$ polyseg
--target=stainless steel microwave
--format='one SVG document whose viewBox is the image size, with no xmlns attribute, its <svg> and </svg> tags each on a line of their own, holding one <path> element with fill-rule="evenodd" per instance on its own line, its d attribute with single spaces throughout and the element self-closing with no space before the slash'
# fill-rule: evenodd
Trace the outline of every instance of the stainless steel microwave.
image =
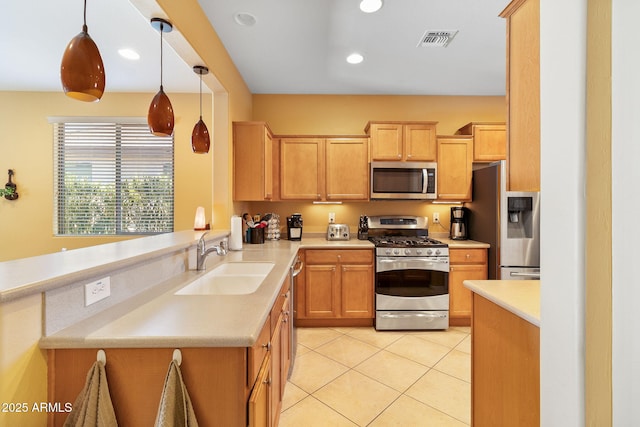
<svg viewBox="0 0 640 427">
<path fill-rule="evenodd" d="M 434 162 L 371 162 L 370 166 L 371 174 L 371 191 L 370 198 L 373 200 L 388 199 L 409 200 L 425 200 L 437 198 L 437 164 Z"/>
</svg>

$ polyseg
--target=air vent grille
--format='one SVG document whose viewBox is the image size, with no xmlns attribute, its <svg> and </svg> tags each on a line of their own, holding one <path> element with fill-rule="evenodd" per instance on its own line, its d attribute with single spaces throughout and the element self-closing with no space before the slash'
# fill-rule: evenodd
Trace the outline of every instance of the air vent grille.
<svg viewBox="0 0 640 427">
<path fill-rule="evenodd" d="M 447 47 L 456 35 L 458 32 L 458 30 L 427 30 L 421 38 L 418 44 L 418 47 Z"/>
</svg>

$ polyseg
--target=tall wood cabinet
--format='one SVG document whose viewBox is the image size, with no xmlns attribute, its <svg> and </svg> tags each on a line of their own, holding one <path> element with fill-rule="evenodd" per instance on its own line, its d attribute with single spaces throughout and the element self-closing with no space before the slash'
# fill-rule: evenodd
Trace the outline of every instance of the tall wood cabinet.
<svg viewBox="0 0 640 427">
<path fill-rule="evenodd" d="M 436 161 L 436 122 L 369 122 L 364 131 L 370 136 L 371 146 L 371 161 Z"/>
<path fill-rule="evenodd" d="M 233 186 L 234 200 L 255 201 L 272 200 L 274 196 L 274 187 L 273 183 L 274 171 L 273 166 L 274 162 L 273 155 L 273 136 L 267 124 L 263 122 L 233 122 Z"/>
<path fill-rule="evenodd" d="M 280 200 L 311 200 L 316 201 L 369 200 L 368 145 L 368 139 L 363 137 L 281 137 L 279 141 L 280 155 Z"/>
<path fill-rule="evenodd" d="M 307 249 L 302 251 L 302 255 L 305 265 L 304 270 L 296 282 L 296 320 L 300 326 L 347 325 L 371 325 L 374 317 L 374 276 L 373 253 L 372 249 Z"/>
<path fill-rule="evenodd" d="M 507 118 L 508 156 L 508 189 L 512 191 L 540 191 L 540 45 L 539 41 L 540 27 L 540 0 L 513 0 L 499 16 L 507 19 L 507 88 L 508 110 Z"/>
<path fill-rule="evenodd" d="M 463 285 L 464 280 L 486 280 L 488 276 L 488 272 L 487 249 L 479 248 L 449 248 L 450 261 L 449 282 L 450 311 L 450 324 L 454 326 L 469 326 L 471 323 L 472 307 L 472 292 Z"/>
<path fill-rule="evenodd" d="M 472 192 L 472 165 L 473 161 L 472 148 L 472 140 L 470 136 L 460 135 L 455 135 L 451 136 L 437 136 L 438 162 L 437 187 L 438 200 L 465 201 L 471 200 Z"/>
</svg>

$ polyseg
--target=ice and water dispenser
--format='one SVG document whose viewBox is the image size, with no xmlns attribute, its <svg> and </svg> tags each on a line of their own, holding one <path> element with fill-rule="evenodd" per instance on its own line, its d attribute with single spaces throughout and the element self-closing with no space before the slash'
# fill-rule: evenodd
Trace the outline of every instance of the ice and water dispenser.
<svg viewBox="0 0 640 427">
<path fill-rule="evenodd" d="M 507 238 L 532 238 L 534 233 L 534 196 L 511 196 L 507 195 L 507 209 L 508 213 L 507 226 Z"/>
</svg>

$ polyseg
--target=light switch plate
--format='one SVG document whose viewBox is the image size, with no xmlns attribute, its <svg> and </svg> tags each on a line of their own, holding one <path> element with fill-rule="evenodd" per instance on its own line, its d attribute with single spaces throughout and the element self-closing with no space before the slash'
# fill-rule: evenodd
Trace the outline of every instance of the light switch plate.
<svg viewBox="0 0 640 427">
<path fill-rule="evenodd" d="M 88 306 L 97 302 L 110 296 L 110 277 L 106 277 L 99 280 L 86 284 L 85 285 L 85 306 Z"/>
</svg>

